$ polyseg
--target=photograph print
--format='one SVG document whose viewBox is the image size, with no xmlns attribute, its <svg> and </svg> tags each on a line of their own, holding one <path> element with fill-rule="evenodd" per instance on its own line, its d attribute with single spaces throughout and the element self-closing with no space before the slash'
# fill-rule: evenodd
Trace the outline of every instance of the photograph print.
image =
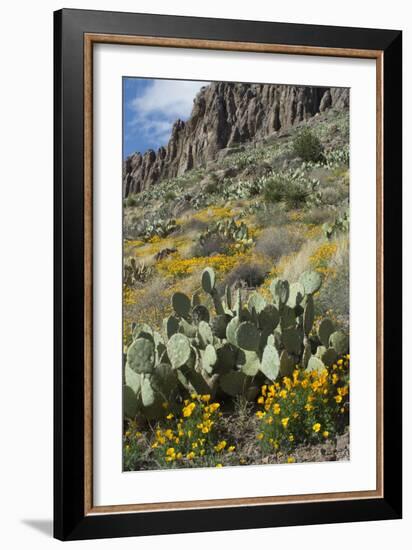
<svg viewBox="0 0 412 550">
<path fill-rule="evenodd" d="M 349 88 L 228 82 L 209 82 L 123 77 L 123 85 L 123 385 L 123 471 L 133 471 L 280 464 L 350 460 L 349 268 L 350 98 Z"/>
</svg>

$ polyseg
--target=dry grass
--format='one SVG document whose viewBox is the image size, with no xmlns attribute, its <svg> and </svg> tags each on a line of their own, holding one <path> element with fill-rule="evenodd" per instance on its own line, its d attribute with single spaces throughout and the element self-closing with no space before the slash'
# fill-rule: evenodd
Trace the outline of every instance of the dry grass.
<svg viewBox="0 0 412 550">
<path fill-rule="evenodd" d="M 275 228 L 271 227 L 264 230 L 259 237 L 256 243 L 256 251 L 265 255 L 273 261 L 278 261 L 282 256 L 290 254 L 299 250 L 303 243 L 303 238 L 289 228 Z"/>
<path fill-rule="evenodd" d="M 294 282 L 298 280 L 303 271 L 305 271 L 311 268 L 311 263 L 310 259 L 323 240 L 319 239 L 316 239 L 307 241 L 296 254 L 292 256 L 286 264 L 280 267 L 282 271 L 282 276 L 291 282 Z"/>
</svg>

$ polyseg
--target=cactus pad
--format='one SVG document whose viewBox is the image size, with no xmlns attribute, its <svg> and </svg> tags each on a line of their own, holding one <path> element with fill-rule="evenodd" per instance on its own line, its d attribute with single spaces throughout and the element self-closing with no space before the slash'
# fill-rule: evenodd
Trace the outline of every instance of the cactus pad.
<svg viewBox="0 0 412 550">
<path fill-rule="evenodd" d="M 282 334 L 282 341 L 285 348 L 288 352 L 296 355 L 300 355 L 303 338 L 302 332 L 295 328 L 291 328 L 283 331 Z"/>
<path fill-rule="evenodd" d="M 315 356 L 313 356 L 308 360 L 308 365 L 306 369 L 307 372 L 315 371 L 319 371 L 320 372 L 324 370 L 325 366 L 321 359 Z"/>
<path fill-rule="evenodd" d="M 127 385 L 123 385 L 123 407 L 124 415 L 129 418 L 134 418 L 138 411 L 138 402 L 135 394 L 132 388 Z"/>
<path fill-rule="evenodd" d="M 215 273 L 213 269 L 211 268 L 205 268 L 202 274 L 202 287 L 205 292 L 211 295 L 215 288 Z"/>
<path fill-rule="evenodd" d="M 133 370 L 126 364 L 125 369 L 125 381 L 126 385 L 130 387 L 134 392 L 135 396 L 139 394 L 141 390 L 141 375 L 137 373 Z"/>
<path fill-rule="evenodd" d="M 246 375 L 254 377 L 258 373 L 260 368 L 260 364 L 259 357 L 256 352 L 252 351 L 245 351 L 240 352 L 238 359 L 238 365 L 241 366 L 241 372 Z"/>
<path fill-rule="evenodd" d="M 199 341 L 202 347 L 204 348 L 209 344 L 213 343 L 213 334 L 211 329 L 208 323 L 204 321 L 201 321 L 198 326 L 198 335 Z"/>
<path fill-rule="evenodd" d="M 199 304 L 193 308 L 192 313 L 192 317 L 194 322 L 196 323 L 200 323 L 202 321 L 206 321 L 204 322 L 208 323 L 210 319 L 210 317 L 209 311 L 206 306 Z"/>
<path fill-rule="evenodd" d="M 282 377 L 287 376 L 291 376 L 292 373 L 294 369 L 295 363 L 293 356 L 292 356 L 285 350 L 283 350 L 280 356 L 280 374 Z"/>
<path fill-rule="evenodd" d="M 152 387 L 150 379 L 148 377 L 144 377 L 142 381 L 142 385 L 141 392 L 142 403 L 144 407 L 150 407 L 154 404 L 156 399 L 154 390 Z"/>
<path fill-rule="evenodd" d="M 267 304 L 260 312 L 258 315 L 258 319 L 259 325 L 262 330 L 272 332 L 277 326 L 279 322 L 280 317 L 278 309 L 272 304 Z"/>
<path fill-rule="evenodd" d="M 167 344 L 167 351 L 170 361 L 172 365 L 175 369 L 179 368 L 186 364 L 190 358 L 191 352 L 191 348 L 189 339 L 183 334 L 177 333 L 172 336 L 169 340 Z"/>
<path fill-rule="evenodd" d="M 171 300 L 172 306 L 177 315 L 181 317 L 186 317 L 189 315 L 191 308 L 191 303 L 189 298 L 185 294 L 180 292 L 175 292 L 172 296 Z"/>
<path fill-rule="evenodd" d="M 315 314 L 313 298 L 310 293 L 306 298 L 306 302 L 303 315 L 303 328 L 306 335 L 308 335 L 312 329 Z"/>
<path fill-rule="evenodd" d="M 268 344 L 265 348 L 263 352 L 260 368 L 261 372 L 271 381 L 275 381 L 279 374 L 280 366 L 280 359 L 277 351 L 275 347 Z"/>
<path fill-rule="evenodd" d="M 237 346 L 244 350 L 251 351 L 255 351 L 258 349 L 260 341 L 260 333 L 254 324 L 247 322 L 242 322 L 238 327 L 236 331 L 235 335 Z"/>
<path fill-rule="evenodd" d="M 320 274 L 314 271 L 306 271 L 302 273 L 298 281 L 302 284 L 306 294 L 310 294 L 311 295 L 318 291 L 321 286 L 322 282 L 322 278 L 321 278 Z"/>
<path fill-rule="evenodd" d="M 127 353 L 127 363 L 130 368 L 137 373 L 149 373 L 153 370 L 155 362 L 155 349 L 153 341 L 139 336 L 129 347 Z"/>
<path fill-rule="evenodd" d="M 289 290 L 289 298 L 287 303 L 290 307 L 294 308 L 299 305 L 300 305 L 304 297 L 305 293 L 305 292 L 304 288 L 302 284 L 298 282 L 291 284 Z"/>
<path fill-rule="evenodd" d="M 329 339 L 331 335 L 334 331 L 335 330 L 334 325 L 334 324 L 330 319 L 326 318 L 320 322 L 318 329 L 318 335 L 321 342 L 323 346 L 328 347 L 329 343 Z"/>
<path fill-rule="evenodd" d="M 280 324 L 282 331 L 291 328 L 295 327 L 296 323 L 296 318 L 295 314 L 294 309 L 293 309 L 286 305 L 284 305 L 281 311 L 280 320 Z"/>
<path fill-rule="evenodd" d="M 333 347 L 339 356 L 348 353 L 349 347 L 349 336 L 342 331 L 335 331 L 330 335 L 329 342 L 330 347 Z"/>
</svg>

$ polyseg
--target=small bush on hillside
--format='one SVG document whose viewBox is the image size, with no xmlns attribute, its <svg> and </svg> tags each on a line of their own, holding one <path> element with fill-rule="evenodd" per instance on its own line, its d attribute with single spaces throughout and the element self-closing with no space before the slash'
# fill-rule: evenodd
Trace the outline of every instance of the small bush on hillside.
<svg viewBox="0 0 412 550">
<path fill-rule="evenodd" d="M 282 201 L 284 196 L 284 190 L 287 186 L 287 182 L 282 175 L 274 175 L 265 182 L 264 191 L 264 198 L 267 202 L 272 203 L 278 203 Z"/>
<path fill-rule="evenodd" d="M 302 208 L 311 194 L 313 190 L 310 182 L 301 177 L 290 176 L 281 174 L 274 174 L 265 182 L 264 191 L 264 197 L 267 202 L 272 203 L 278 203 L 283 202 L 287 209 L 295 209 Z"/>
<path fill-rule="evenodd" d="M 133 207 L 137 206 L 137 202 L 135 198 L 131 195 L 130 195 L 126 198 L 125 202 L 125 206 L 128 207 Z"/>
<path fill-rule="evenodd" d="M 217 234 L 213 234 L 206 237 L 201 243 L 199 242 L 194 245 L 191 251 L 191 255 L 195 257 L 201 257 L 210 256 L 216 254 L 221 254 L 226 252 L 229 245 L 228 240 L 221 236 Z"/>
<path fill-rule="evenodd" d="M 191 217 L 187 222 L 183 222 L 183 224 L 181 227 L 181 232 L 183 233 L 187 233 L 193 231 L 197 231 L 201 232 L 205 230 L 207 228 L 208 224 L 207 222 Z"/>
<path fill-rule="evenodd" d="M 281 205 L 266 203 L 259 203 L 258 208 L 256 208 L 254 212 L 255 216 L 256 224 L 260 227 L 277 226 L 281 226 L 289 223 L 289 219 L 287 214 L 284 209 Z"/>
<path fill-rule="evenodd" d="M 174 191 L 170 190 L 165 192 L 164 198 L 165 202 L 169 202 L 175 199 L 176 197 L 176 195 Z"/>
<path fill-rule="evenodd" d="M 319 225 L 325 223 L 333 218 L 333 214 L 329 208 L 321 207 L 316 207 L 311 209 L 304 213 L 301 221 L 304 223 L 309 224 Z"/>
<path fill-rule="evenodd" d="M 284 199 L 285 205 L 287 209 L 299 209 L 306 205 L 306 201 L 310 194 L 310 192 L 307 187 L 296 181 L 289 184 L 284 190 Z"/>
<path fill-rule="evenodd" d="M 349 248 L 342 248 L 330 266 L 335 270 L 335 274 L 327 279 L 320 289 L 317 301 L 318 315 L 325 315 L 327 311 L 332 310 L 337 319 L 345 329 L 349 327 L 350 300 L 349 291 L 349 278 L 350 274 L 349 255 Z"/>
<path fill-rule="evenodd" d="M 277 262 L 282 256 L 290 254 L 299 250 L 303 243 L 303 238 L 290 231 L 280 230 L 269 228 L 262 232 L 256 244 L 256 250 L 261 253 L 267 256 Z"/>
<path fill-rule="evenodd" d="M 318 137 L 312 133 L 310 129 L 305 128 L 294 138 L 292 146 L 295 154 L 305 162 L 320 162 L 323 158 L 323 147 Z"/>
<path fill-rule="evenodd" d="M 336 182 L 334 185 L 328 186 L 323 188 L 321 193 L 322 197 L 322 203 L 329 205 L 340 206 L 347 199 L 348 193 L 347 189 L 344 184 Z"/>
</svg>

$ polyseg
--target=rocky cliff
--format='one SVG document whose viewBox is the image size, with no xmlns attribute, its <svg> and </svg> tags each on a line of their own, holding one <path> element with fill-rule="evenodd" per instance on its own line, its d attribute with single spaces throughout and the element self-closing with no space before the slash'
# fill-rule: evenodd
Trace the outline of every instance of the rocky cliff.
<svg viewBox="0 0 412 550">
<path fill-rule="evenodd" d="M 193 168 L 206 165 L 209 161 L 213 160 L 221 149 L 232 147 L 251 140 L 264 138 L 280 130 L 294 125 L 332 107 L 340 109 L 349 107 L 349 89 L 260 84 L 220 83 L 213 83 L 202 89 L 195 98 L 191 115 L 187 121 L 178 120 L 174 123 L 168 144 L 157 151 L 149 150 L 144 153 L 134 153 L 124 161 L 123 172 L 123 190 L 124 196 L 142 191 L 162 179 L 175 177 Z"/>
</svg>

